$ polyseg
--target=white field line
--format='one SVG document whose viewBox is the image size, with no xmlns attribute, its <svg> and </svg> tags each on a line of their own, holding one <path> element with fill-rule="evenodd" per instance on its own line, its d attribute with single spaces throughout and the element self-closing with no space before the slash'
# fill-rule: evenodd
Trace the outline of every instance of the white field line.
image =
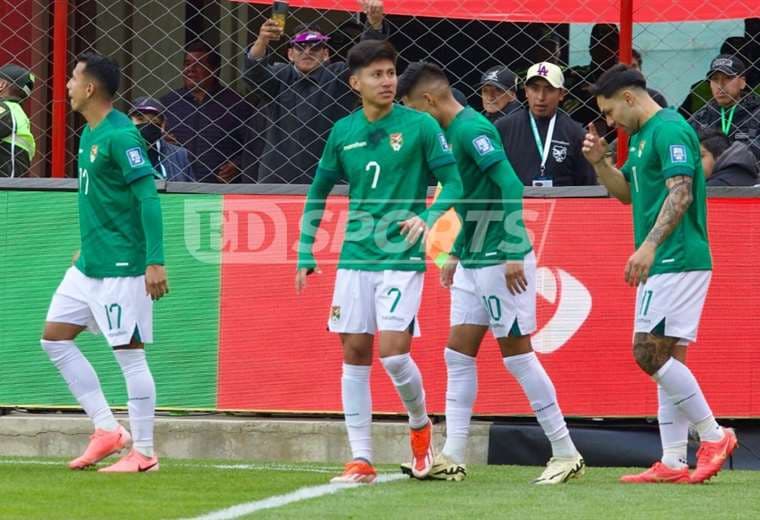
<svg viewBox="0 0 760 520">
<path fill-rule="evenodd" d="M 302 466 L 279 464 L 249 463 L 231 464 L 203 464 L 181 463 L 171 463 L 166 466 L 170 468 L 174 467 L 197 468 L 227 470 L 257 470 L 276 471 L 295 472 L 293 471 L 315 473 L 332 474 L 340 472 L 343 468 L 342 466 Z M 0 459 L 0 464 L 11 465 L 38 465 L 65 466 L 65 462 L 59 461 L 50 461 L 30 459 Z"/>
<path fill-rule="evenodd" d="M 345 490 L 367 485 L 365 484 L 326 484 L 322 485 L 301 488 L 293 492 L 246 503 L 240 504 L 192 518 L 191 520 L 230 520 L 239 518 L 262 510 L 275 508 L 300 501 L 336 493 Z M 375 483 L 383 483 L 403 479 L 408 479 L 407 475 L 397 474 L 386 474 L 377 476 Z"/>
</svg>

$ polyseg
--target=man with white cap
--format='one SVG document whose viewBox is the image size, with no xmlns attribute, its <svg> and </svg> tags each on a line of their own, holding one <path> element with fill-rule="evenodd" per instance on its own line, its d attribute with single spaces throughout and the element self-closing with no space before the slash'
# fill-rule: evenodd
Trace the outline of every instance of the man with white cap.
<svg viewBox="0 0 760 520">
<path fill-rule="evenodd" d="M 585 134 L 584 129 L 566 113 L 558 108 L 566 94 L 563 74 L 559 66 L 544 61 L 530 67 L 526 75 L 525 90 L 529 110 L 520 111 L 500 120 L 496 123 L 510 161 L 521 180 L 527 186 L 547 187 L 596 184 L 594 171 L 583 155 L 581 149 Z"/>
</svg>

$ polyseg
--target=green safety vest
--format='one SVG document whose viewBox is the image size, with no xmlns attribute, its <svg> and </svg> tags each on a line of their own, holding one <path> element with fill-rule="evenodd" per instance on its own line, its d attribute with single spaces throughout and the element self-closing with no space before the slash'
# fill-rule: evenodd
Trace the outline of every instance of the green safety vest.
<svg viewBox="0 0 760 520">
<path fill-rule="evenodd" d="M 36 146 L 34 138 L 31 132 L 31 124 L 28 117 L 19 103 L 13 100 L 5 100 L 0 106 L 0 111 L 4 108 L 10 110 L 13 121 L 13 125 L 14 129 L 11 134 L 2 139 L 1 141 L 9 144 L 12 148 L 17 147 L 26 151 L 29 157 L 30 164 L 36 151 Z M 11 160 L 14 161 L 15 154 L 11 153 Z"/>
</svg>

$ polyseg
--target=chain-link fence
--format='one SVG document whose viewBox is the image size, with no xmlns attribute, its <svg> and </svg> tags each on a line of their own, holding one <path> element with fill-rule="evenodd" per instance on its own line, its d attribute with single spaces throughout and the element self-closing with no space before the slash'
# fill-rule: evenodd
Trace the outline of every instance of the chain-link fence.
<svg viewBox="0 0 760 520">
<path fill-rule="evenodd" d="M 66 5 L 67 71 L 71 71 L 76 54 L 91 50 L 112 56 L 122 65 L 122 83 L 116 108 L 132 113 L 153 146 L 153 159 L 167 180 L 198 182 L 309 183 L 332 123 L 355 108 L 358 101 L 348 86 L 344 61 L 349 48 L 363 38 L 388 38 L 400 52 L 400 72 L 412 61 L 427 60 L 441 64 L 471 106 L 491 112 L 494 120 L 512 96 L 499 89 L 481 89 L 483 75 L 493 67 L 503 65 L 522 78 L 531 64 L 548 60 L 564 67 L 567 92 L 559 106 L 580 123 L 601 122 L 587 86 L 617 60 L 621 46 L 619 4 L 611 2 L 555 0 L 548 4 L 461 0 L 435 2 L 431 0 L 339 2 L 335 0 L 290 1 L 283 37 L 267 41 L 259 30 L 271 15 L 272 3 L 219 0 L 71 0 L 67 2 L 19 0 L 2 2 L 0 62 L 25 64 L 36 75 L 36 84 L 28 101 L 23 102 L 36 140 L 36 153 L 26 176 L 74 176 L 75 145 L 84 120 L 68 110 L 65 128 L 54 127 L 53 105 L 67 100 L 54 98 L 53 50 L 62 42 L 53 39 L 55 11 Z M 760 19 L 747 19 L 754 1 L 732 0 L 717 6 L 694 0 L 679 0 L 664 6 L 635 4 L 633 29 L 634 55 L 662 103 L 678 108 L 685 116 L 729 134 L 729 138 L 755 146 L 754 152 L 760 157 L 760 99 L 752 91 L 760 91 Z M 722 63 L 722 84 L 706 80 L 711 62 L 719 53 L 739 58 L 744 63 Z M 746 80 L 746 87 L 734 92 L 740 81 L 729 84 L 734 71 Z M 63 144 L 66 160 L 54 165 L 53 153 Z M 526 106 L 522 83 L 515 90 L 516 102 Z M 305 29 L 320 32 L 330 40 L 304 33 Z M 490 85 L 499 86 L 499 75 L 491 75 Z M 133 104 L 141 97 L 153 98 L 141 101 L 135 113 Z"/>
</svg>

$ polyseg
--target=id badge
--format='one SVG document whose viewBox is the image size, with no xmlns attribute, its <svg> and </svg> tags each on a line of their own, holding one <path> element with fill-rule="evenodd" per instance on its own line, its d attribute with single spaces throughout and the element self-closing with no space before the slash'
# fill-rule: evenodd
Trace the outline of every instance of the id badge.
<svg viewBox="0 0 760 520">
<path fill-rule="evenodd" d="M 532 184 L 533 187 L 553 187 L 553 179 L 549 177 L 545 177 L 543 176 L 541 177 L 537 177 L 533 179 Z"/>
</svg>

